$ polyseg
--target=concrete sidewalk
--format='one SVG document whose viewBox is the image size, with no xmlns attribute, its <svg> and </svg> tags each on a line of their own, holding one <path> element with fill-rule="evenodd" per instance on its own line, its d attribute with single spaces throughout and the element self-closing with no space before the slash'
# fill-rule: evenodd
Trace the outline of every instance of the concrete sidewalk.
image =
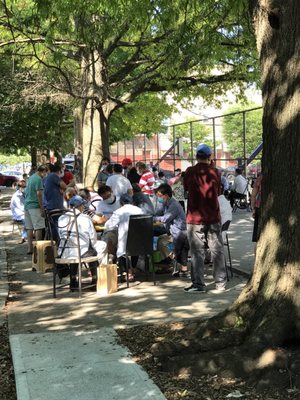
<svg viewBox="0 0 300 400">
<path fill-rule="evenodd" d="M 132 285 L 129 289 L 121 288 L 118 292 L 106 297 L 100 297 L 90 292 L 84 293 L 80 300 L 75 292 L 59 291 L 57 300 L 52 298 L 52 277 L 51 273 L 39 274 L 31 271 L 31 259 L 26 254 L 26 245 L 17 245 L 18 236 L 11 237 L 12 228 L 9 216 L 2 209 L 0 216 L 2 237 L 6 240 L 0 242 L 0 255 L 7 257 L 8 269 L 15 273 L 14 277 L 15 293 L 11 293 L 11 301 L 8 305 L 8 317 L 11 346 L 15 370 L 18 400 L 27 400 L 58 399 L 62 400 L 85 399 L 90 400 L 99 399 L 164 399 L 163 395 L 141 368 L 133 362 L 127 349 L 119 345 L 115 329 L 131 325 L 166 322 L 197 318 L 207 318 L 220 312 L 230 305 L 239 294 L 246 281 L 246 277 L 235 273 L 228 285 L 229 290 L 219 294 L 191 294 L 183 292 L 183 288 L 191 282 L 160 275 L 158 285 L 154 287 L 150 281 Z M 233 267 L 247 274 L 251 272 L 253 261 L 253 246 L 251 242 L 252 222 L 249 213 L 239 210 L 230 226 L 229 235 Z M 208 269 L 206 280 L 209 288 L 213 288 L 212 277 Z M 6 268 L 6 259 L 0 264 L 0 268 Z M 0 280 L 6 281 L 6 276 L 0 272 Z M 3 298 L 6 290 L 2 288 Z"/>
</svg>

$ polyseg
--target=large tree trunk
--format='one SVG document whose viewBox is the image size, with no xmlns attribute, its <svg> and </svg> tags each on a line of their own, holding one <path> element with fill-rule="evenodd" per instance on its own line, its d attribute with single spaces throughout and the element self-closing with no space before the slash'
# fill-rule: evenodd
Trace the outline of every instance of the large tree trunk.
<svg viewBox="0 0 300 400">
<path fill-rule="evenodd" d="M 255 266 L 252 282 L 252 290 L 256 297 L 256 330 L 263 336 L 267 334 L 277 345 L 290 332 L 300 338 L 300 285 L 300 182 L 299 178 L 300 166 L 300 142 L 299 138 L 300 126 L 300 116 L 299 112 L 300 96 L 299 86 L 300 78 L 300 9 L 298 0 L 288 0 L 284 2 L 261 0 L 256 12 L 255 23 L 258 50 L 260 58 L 263 102 L 263 163 L 262 219 L 263 231 L 258 246 Z"/>
</svg>

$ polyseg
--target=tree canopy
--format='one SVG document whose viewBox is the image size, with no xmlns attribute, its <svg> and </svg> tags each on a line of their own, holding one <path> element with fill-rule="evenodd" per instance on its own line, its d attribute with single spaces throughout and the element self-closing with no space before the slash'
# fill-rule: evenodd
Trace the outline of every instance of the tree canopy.
<svg viewBox="0 0 300 400">
<path fill-rule="evenodd" d="M 8 0 L 1 2 L 2 8 L 0 26 L 3 33 L 0 48 L 2 55 L 17 55 L 26 59 L 26 64 L 32 68 L 48 68 L 48 84 L 81 101 L 83 106 L 83 127 L 90 130 L 83 134 L 85 142 L 84 151 L 88 156 L 84 164 L 87 168 L 95 163 L 99 155 L 107 153 L 112 116 L 115 111 L 131 103 L 144 93 L 170 92 L 179 100 L 183 97 L 201 96 L 210 101 L 230 88 L 257 80 L 257 65 L 255 45 L 247 13 L 247 2 L 231 0 L 221 1 L 176 0 L 171 2 L 162 0 L 126 0 L 122 2 L 116 0 L 90 1 L 74 0 L 26 0 L 18 2 Z M 98 130 L 101 137 L 100 142 L 93 133 Z M 90 171 L 91 176 L 95 176 L 95 171 Z M 95 117 L 101 122 L 96 124 Z"/>
<path fill-rule="evenodd" d="M 231 107 L 226 110 L 226 114 L 232 114 L 224 117 L 223 128 L 223 135 L 226 143 L 233 158 L 243 158 L 244 142 L 244 136 L 243 132 L 244 124 L 244 117 L 242 112 L 247 110 L 253 109 L 252 111 L 245 112 L 245 122 L 246 156 L 247 158 L 262 141 L 262 109 L 254 109 L 260 106 L 253 103 L 248 103 L 246 104 L 238 104 Z"/>
</svg>

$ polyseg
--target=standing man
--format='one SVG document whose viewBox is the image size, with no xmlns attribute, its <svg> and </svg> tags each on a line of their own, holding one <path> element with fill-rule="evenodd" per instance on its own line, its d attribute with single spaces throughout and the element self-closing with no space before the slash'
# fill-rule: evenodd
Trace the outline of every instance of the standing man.
<svg viewBox="0 0 300 400">
<path fill-rule="evenodd" d="M 44 204 L 45 208 L 49 211 L 56 209 L 64 209 L 64 192 L 66 189 L 66 185 L 61 178 L 62 172 L 62 166 L 58 163 L 53 164 L 55 165 L 51 165 L 51 171 L 49 175 L 45 178 L 44 185 Z M 57 244 L 59 240 L 58 231 L 58 220 L 59 216 L 54 216 L 56 217 L 52 217 L 53 224 L 52 225 L 52 230 L 53 238 Z"/>
<path fill-rule="evenodd" d="M 28 250 L 27 254 L 32 254 L 33 250 L 33 231 L 35 231 L 35 238 L 37 241 L 43 239 L 43 230 L 45 226 L 43 203 L 43 180 L 42 180 L 48 171 L 46 166 L 39 166 L 34 174 L 28 179 L 25 194 L 25 227 L 27 231 L 28 241 Z"/>
<path fill-rule="evenodd" d="M 211 251 L 213 266 L 213 272 L 215 283 L 215 291 L 218 292 L 224 291 L 226 286 L 226 275 L 223 244 L 221 230 L 221 220 L 218 200 L 221 184 L 221 179 L 219 171 L 210 164 L 211 150 L 206 144 L 198 144 L 196 151 L 196 158 L 198 162 L 195 166 L 189 167 L 186 171 L 184 177 L 184 188 L 188 192 L 187 215 L 187 230 L 192 262 L 191 274 L 192 276 L 192 285 L 183 290 L 189 293 L 205 293 L 204 272 L 204 268 L 205 248 L 207 243 Z"/>
</svg>

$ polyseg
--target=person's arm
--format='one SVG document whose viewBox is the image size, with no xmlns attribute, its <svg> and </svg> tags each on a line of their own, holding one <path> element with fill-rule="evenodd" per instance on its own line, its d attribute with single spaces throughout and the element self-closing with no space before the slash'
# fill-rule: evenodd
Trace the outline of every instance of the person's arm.
<svg viewBox="0 0 300 400">
<path fill-rule="evenodd" d="M 176 205 L 177 204 L 172 204 L 165 210 L 164 215 L 155 218 L 155 219 L 165 224 L 170 224 L 177 216 L 178 212 Z"/>
<path fill-rule="evenodd" d="M 61 178 L 59 184 L 59 185 L 62 192 L 64 192 L 66 190 L 67 186 L 63 180 Z"/>
<path fill-rule="evenodd" d="M 41 190 L 37 190 L 37 199 L 39 204 L 40 212 L 41 210 L 41 215 L 44 216 L 43 198 L 43 191 Z"/>
<path fill-rule="evenodd" d="M 118 227 L 120 220 L 120 216 L 118 214 L 114 213 L 113 213 L 111 217 L 109 218 L 105 224 L 105 229 L 114 230 L 112 229 L 118 228 Z"/>
</svg>

